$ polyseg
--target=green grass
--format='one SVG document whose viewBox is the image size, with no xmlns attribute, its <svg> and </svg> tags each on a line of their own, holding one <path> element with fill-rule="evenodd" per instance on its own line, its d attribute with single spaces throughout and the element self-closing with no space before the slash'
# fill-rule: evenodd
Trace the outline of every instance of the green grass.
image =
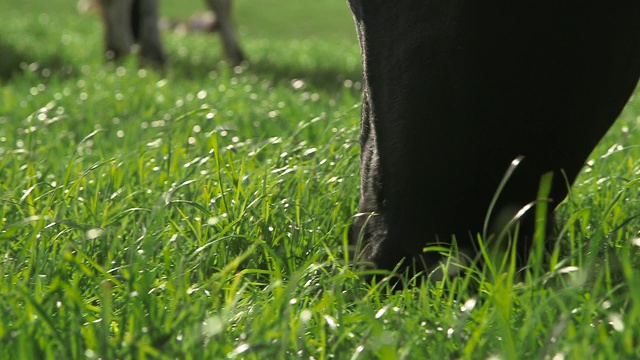
<svg viewBox="0 0 640 360">
<path fill-rule="evenodd" d="M 471 269 L 465 276 L 423 283 L 392 293 L 387 279 L 371 286 L 362 280 L 360 271 L 349 265 L 345 231 L 356 208 L 358 182 L 359 54 L 346 4 L 341 0 L 283 0 L 237 1 L 237 18 L 243 23 L 241 33 L 252 65 L 232 70 L 219 63 L 220 47 L 216 37 L 164 35 L 172 63 L 165 74 L 139 69 L 133 57 L 119 66 L 102 63 L 100 25 L 94 16 L 77 16 L 74 1 L 0 1 L 0 199 L 0 359 L 145 358 L 350 359 L 541 358 L 636 358 L 640 356 L 640 278 L 637 235 L 640 209 L 638 192 L 640 99 L 635 98 L 592 156 L 569 201 L 561 206 L 561 223 L 566 224 L 560 254 L 517 275 L 494 258 L 484 269 Z M 165 15 L 183 17 L 204 7 L 195 0 L 185 3 L 163 2 Z"/>
</svg>

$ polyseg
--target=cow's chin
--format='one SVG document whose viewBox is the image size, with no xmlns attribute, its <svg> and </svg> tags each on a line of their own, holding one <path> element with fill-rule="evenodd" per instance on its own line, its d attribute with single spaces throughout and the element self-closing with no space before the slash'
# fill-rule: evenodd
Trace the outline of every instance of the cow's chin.
<svg viewBox="0 0 640 360">
<path fill-rule="evenodd" d="M 381 247 L 387 237 L 386 225 L 379 214 L 371 212 L 372 213 L 360 213 L 356 214 L 350 227 L 348 236 L 349 240 L 349 245 L 350 259 L 353 259 L 357 265 L 367 269 L 378 269 L 380 264 L 375 260 L 380 258 L 382 252 Z"/>
<path fill-rule="evenodd" d="M 356 215 L 354 220 L 349 229 L 350 257 L 365 274 L 366 281 L 388 279 L 396 289 L 402 288 L 404 283 L 411 282 L 415 280 L 439 281 L 447 277 L 453 277 L 461 275 L 474 261 L 468 254 L 473 254 L 473 249 L 460 249 L 455 245 L 455 241 L 433 243 L 429 244 L 426 238 L 423 245 L 418 249 L 412 249 L 403 248 L 401 244 L 414 243 L 416 241 L 395 241 L 389 238 L 388 228 L 383 215 L 375 213 L 361 213 Z"/>
<path fill-rule="evenodd" d="M 355 218 L 349 229 L 350 259 L 354 259 L 354 266 L 363 271 L 364 277 L 368 282 L 374 280 L 378 283 L 386 279 L 397 289 L 403 288 L 405 284 L 426 281 L 432 282 L 464 275 L 469 271 L 481 269 L 484 260 L 480 254 L 486 253 L 492 259 L 500 259 L 510 254 L 512 245 L 529 249 L 533 229 L 529 220 L 521 223 L 514 220 L 514 213 L 518 213 L 522 210 L 517 207 L 508 207 L 499 212 L 498 221 L 493 223 L 492 230 L 483 243 L 484 251 L 479 251 L 476 239 L 471 233 L 436 237 L 425 235 L 424 242 L 415 248 L 406 248 L 401 245 L 420 243 L 415 241 L 402 241 L 390 235 L 383 215 L 372 213 L 359 213 Z M 520 268 L 526 264 L 526 257 L 518 252 L 516 256 L 516 267 Z M 548 237 L 553 236 L 555 227 L 552 219 L 548 225 Z M 519 240 L 514 242 L 514 236 Z"/>
</svg>

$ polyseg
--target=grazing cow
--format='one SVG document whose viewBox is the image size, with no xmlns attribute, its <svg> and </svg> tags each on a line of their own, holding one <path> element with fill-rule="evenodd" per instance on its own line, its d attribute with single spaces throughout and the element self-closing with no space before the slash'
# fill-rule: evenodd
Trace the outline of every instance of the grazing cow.
<svg viewBox="0 0 640 360">
<path fill-rule="evenodd" d="M 107 57 L 111 59 L 117 59 L 130 53 L 133 45 L 138 44 L 140 48 L 140 56 L 145 61 L 160 65 L 164 64 L 166 57 L 160 37 L 158 22 L 158 0 L 99 0 L 105 29 L 105 44 Z M 231 15 L 231 0 L 207 0 L 208 7 L 217 15 L 217 25 L 220 32 L 226 57 L 231 63 L 239 63 L 244 59 L 244 55 L 238 44 Z"/>
<path fill-rule="evenodd" d="M 562 201 L 588 155 L 614 121 L 633 91 L 640 75 L 640 0 L 614 0 L 607 2 L 540 0 L 394 0 L 350 0 L 363 56 L 364 85 L 361 130 L 361 184 L 359 210 L 350 230 L 351 242 L 361 241 L 362 257 L 380 268 L 391 269 L 402 259 L 425 264 L 425 270 L 434 268 L 439 258 L 421 252 L 426 243 L 449 242 L 454 234 L 459 248 L 472 248 L 477 234 L 482 232 L 485 215 L 502 178 L 513 159 L 524 156 L 499 197 L 493 212 L 513 216 L 521 208 L 536 198 L 541 175 L 552 172 L 551 205 Z M 522 229 L 532 230 L 531 219 L 526 216 L 521 220 Z M 519 246 L 519 256 L 527 256 L 527 246 Z"/>
</svg>

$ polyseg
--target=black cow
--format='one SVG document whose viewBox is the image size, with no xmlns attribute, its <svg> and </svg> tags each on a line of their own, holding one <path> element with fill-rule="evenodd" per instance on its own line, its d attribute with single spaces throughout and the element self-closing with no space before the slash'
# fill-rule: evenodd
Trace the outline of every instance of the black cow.
<svg viewBox="0 0 640 360">
<path fill-rule="evenodd" d="M 437 265 L 437 258 L 421 254 L 424 245 L 438 241 L 449 242 L 454 234 L 460 247 L 471 248 L 478 233 L 482 232 L 484 219 L 494 194 L 511 161 L 520 156 L 525 157 L 502 192 L 494 212 L 511 216 L 535 199 L 542 174 L 553 172 L 551 203 L 555 205 L 567 196 L 567 183 L 572 183 L 588 155 L 617 117 L 636 85 L 640 72 L 640 0 L 614 0 L 607 2 L 560 0 L 350 0 L 363 55 L 364 83 L 361 138 L 361 186 L 359 212 L 350 230 L 351 242 L 363 241 L 362 257 L 380 268 L 391 269 L 402 259 L 419 260 L 429 269 Z M 523 229 L 532 229 L 530 219 L 523 218 Z M 521 257 L 527 254 L 526 245 L 519 248 Z"/>
<path fill-rule="evenodd" d="M 483 229 L 485 216 L 493 195 L 509 164 L 515 157 L 524 156 L 524 160 L 501 193 L 493 213 L 511 217 L 523 206 L 535 200 L 541 174 L 555 173 L 550 199 L 554 205 L 567 196 L 566 183 L 573 182 L 585 159 L 618 115 L 637 83 L 640 71 L 640 0 L 613 0 L 605 5 L 581 1 L 537 0 L 350 0 L 363 55 L 364 83 L 361 140 L 361 188 L 359 212 L 350 230 L 351 243 L 363 242 L 363 258 L 381 268 L 392 269 L 401 259 L 420 260 L 428 268 L 435 266 L 437 258 L 424 256 L 421 250 L 426 243 L 448 242 L 454 234 L 460 247 L 472 249 L 474 237 Z M 157 0 L 100 0 L 105 26 L 107 52 L 112 58 L 127 54 L 137 41 L 143 59 L 162 64 L 166 60 L 158 31 Z M 217 15 L 226 55 L 234 63 L 245 57 L 237 43 L 230 13 L 232 0 L 206 0 Z M 532 227 L 526 216 L 521 225 L 526 235 Z M 521 258 L 527 254 L 526 241 L 519 241 Z"/>
<path fill-rule="evenodd" d="M 140 48 L 140 55 L 144 61 L 160 65 L 165 64 L 166 56 L 162 45 L 158 23 L 158 0 L 99 0 L 105 29 L 105 43 L 107 58 L 117 59 L 130 53 L 134 44 L 138 44 Z M 239 63 L 244 59 L 244 55 L 238 43 L 231 14 L 231 0 L 207 0 L 208 7 L 217 15 L 217 25 L 220 32 L 226 57 L 231 63 Z"/>
</svg>

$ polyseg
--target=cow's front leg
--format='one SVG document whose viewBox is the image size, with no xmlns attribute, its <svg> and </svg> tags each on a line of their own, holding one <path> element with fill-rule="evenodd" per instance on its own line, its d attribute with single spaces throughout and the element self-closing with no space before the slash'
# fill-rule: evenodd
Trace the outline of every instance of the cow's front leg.
<svg viewBox="0 0 640 360">
<path fill-rule="evenodd" d="M 231 12 L 231 0 L 207 0 L 210 9 L 215 13 L 217 17 L 225 54 L 226 58 L 232 63 L 237 64 L 245 60 L 244 54 L 238 43 Z"/>
<path fill-rule="evenodd" d="M 143 61 L 151 62 L 156 65 L 164 65 L 166 58 L 161 39 L 158 23 L 159 18 L 158 13 L 158 0 L 137 0 L 133 12 L 135 18 L 133 23 L 136 39 L 140 47 L 140 55 Z"/>
<path fill-rule="evenodd" d="M 134 43 L 134 37 L 131 26 L 132 20 L 131 10 L 133 5 L 133 0 L 100 0 L 100 4 L 102 13 L 102 17 L 104 25 L 105 47 L 105 53 L 107 58 L 111 60 L 120 58 L 129 54 Z"/>
</svg>

